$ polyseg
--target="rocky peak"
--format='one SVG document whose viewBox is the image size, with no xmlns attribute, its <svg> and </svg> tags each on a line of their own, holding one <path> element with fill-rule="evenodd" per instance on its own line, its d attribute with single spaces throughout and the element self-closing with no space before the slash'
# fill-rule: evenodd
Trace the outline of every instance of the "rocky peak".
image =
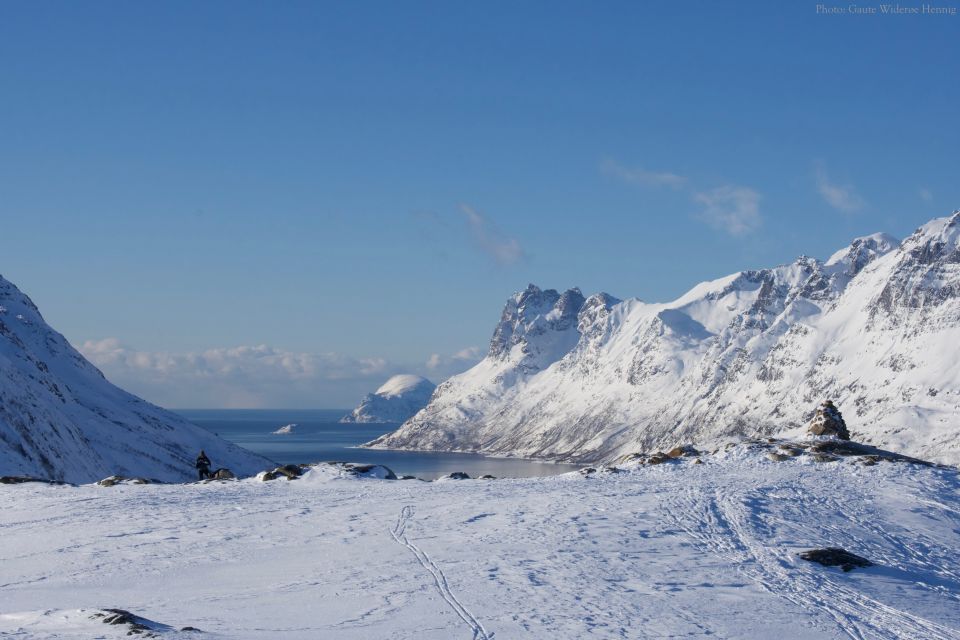
<svg viewBox="0 0 960 640">
<path fill-rule="evenodd" d="M 506 359 L 515 345 L 522 344 L 527 347 L 531 339 L 552 332 L 563 332 L 575 326 L 579 312 L 585 301 L 584 297 L 578 288 L 569 289 L 562 294 L 554 289 L 542 290 L 531 283 L 527 288 L 508 299 L 490 344 L 489 355 L 499 359 Z"/>
<path fill-rule="evenodd" d="M 592 295 L 586 299 L 580 309 L 578 316 L 578 331 L 585 335 L 595 329 L 599 321 L 607 317 L 614 306 L 622 302 L 619 299 L 604 292 Z"/>
</svg>

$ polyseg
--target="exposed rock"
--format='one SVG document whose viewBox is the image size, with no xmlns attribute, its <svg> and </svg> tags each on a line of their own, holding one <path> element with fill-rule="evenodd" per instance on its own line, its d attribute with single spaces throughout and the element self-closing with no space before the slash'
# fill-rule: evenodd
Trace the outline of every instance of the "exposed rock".
<svg viewBox="0 0 960 640">
<path fill-rule="evenodd" d="M 801 455 L 803 452 L 803 448 L 795 445 L 783 444 L 778 445 L 778 452 L 783 455 L 794 457 Z"/>
<path fill-rule="evenodd" d="M 300 477 L 302 474 L 302 470 L 299 465 L 289 464 L 275 468 L 273 472 L 278 477 L 282 475 L 290 479 L 294 479 Z"/>
<path fill-rule="evenodd" d="M 820 453 L 816 453 L 811 456 L 811 459 L 815 462 L 821 463 L 830 462 L 835 462 L 841 459 L 835 456 Z"/>
<path fill-rule="evenodd" d="M 0 484 L 13 484 L 32 483 L 32 482 L 48 484 L 56 484 L 61 485 L 65 482 L 27 476 L 0 476 Z"/>
<path fill-rule="evenodd" d="M 103 487 L 111 487 L 120 484 L 149 484 L 152 482 L 146 478 L 136 477 L 131 478 L 117 475 L 110 476 L 99 481 L 96 484 Z"/>
<path fill-rule="evenodd" d="M 216 480 L 221 480 L 236 479 L 236 476 L 228 469 L 224 468 L 220 468 L 215 471 L 211 474 L 211 479 Z"/>
<path fill-rule="evenodd" d="M 615 466 L 602 466 L 600 467 L 587 467 L 579 470 L 580 474 L 586 477 L 590 477 L 594 475 L 617 474 L 622 473 L 623 470 Z"/>
<path fill-rule="evenodd" d="M 792 456 L 786 454 L 774 452 L 771 451 L 766 454 L 766 457 L 772 461 L 777 462 L 783 461 L 788 459 Z"/>
<path fill-rule="evenodd" d="M 491 480 L 497 479 L 496 478 L 496 477 L 492 475 L 488 474 L 484 474 L 486 475 L 480 476 L 480 479 Z"/>
<path fill-rule="evenodd" d="M 699 453 L 693 446 L 688 444 L 675 447 L 665 454 L 671 458 L 677 458 L 685 456 L 695 456 Z"/>
<path fill-rule="evenodd" d="M 371 464 L 343 463 L 341 468 L 347 473 L 362 477 L 373 477 L 386 480 L 394 480 L 398 479 L 395 473 L 389 468 L 383 465 Z"/>
<path fill-rule="evenodd" d="M 647 455 L 642 453 L 630 453 L 615 459 L 613 462 L 615 464 L 624 464 L 632 462 L 637 462 L 641 464 L 645 461 Z"/>
<path fill-rule="evenodd" d="M 833 436 L 845 440 L 850 440 L 850 435 L 845 423 L 840 412 L 836 407 L 831 400 L 826 400 L 817 409 L 814 417 L 809 426 L 809 433 L 818 436 Z"/>
<path fill-rule="evenodd" d="M 825 566 L 839 566 L 844 572 L 848 572 L 857 567 L 869 567 L 875 564 L 864 558 L 837 547 L 827 547 L 829 548 L 816 549 L 805 551 L 798 554 L 802 559 L 809 561 L 818 563 Z"/>
<path fill-rule="evenodd" d="M 453 472 L 442 477 L 437 480 L 464 480 L 471 479 L 467 473 L 457 471 L 459 472 Z"/>
<path fill-rule="evenodd" d="M 95 611 L 89 618 L 93 620 L 99 620 L 107 625 L 118 626 L 126 628 L 126 635 L 147 638 L 158 638 L 160 633 L 176 632 L 174 627 L 143 618 L 123 609 L 108 608 Z M 186 632 L 198 632 L 201 630 L 187 625 L 180 630 Z"/>
<path fill-rule="evenodd" d="M 657 452 L 645 460 L 645 463 L 649 465 L 654 465 L 659 464 L 670 461 L 672 459 L 671 456 L 666 453 L 662 452 Z"/>
</svg>

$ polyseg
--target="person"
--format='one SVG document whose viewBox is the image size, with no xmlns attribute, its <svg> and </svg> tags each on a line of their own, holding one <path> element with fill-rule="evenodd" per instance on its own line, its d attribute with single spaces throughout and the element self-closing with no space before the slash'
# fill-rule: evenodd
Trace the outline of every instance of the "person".
<svg viewBox="0 0 960 640">
<path fill-rule="evenodd" d="M 211 462 L 202 449 L 196 460 L 196 467 L 198 471 L 199 481 L 210 477 L 209 469 L 211 464 Z"/>
</svg>

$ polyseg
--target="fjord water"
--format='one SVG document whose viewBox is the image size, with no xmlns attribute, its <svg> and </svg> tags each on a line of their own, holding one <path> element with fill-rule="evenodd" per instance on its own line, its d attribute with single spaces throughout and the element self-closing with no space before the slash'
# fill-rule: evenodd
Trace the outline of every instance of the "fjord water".
<svg viewBox="0 0 960 640">
<path fill-rule="evenodd" d="M 399 475 L 407 474 L 426 479 L 433 479 L 455 471 L 467 472 L 472 478 L 488 474 L 498 477 L 529 477 L 553 475 L 579 469 L 579 465 L 561 464 L 506 458 L 494 458 L 473 454 L 434 452 L 391 451 L 363 449 L 358 446 L 397 428 L 397 424 L 345 424 L 337 422 L 348 411 L 342 410 L 246 410 L 194 409 L 176 411 L 191 422 L 245 448 L 281 464 L 326 461 L 344 461 L 385 465 Z M 272 433 L 287 425 L 295 425 L 287 435 Z"/>
</svg>

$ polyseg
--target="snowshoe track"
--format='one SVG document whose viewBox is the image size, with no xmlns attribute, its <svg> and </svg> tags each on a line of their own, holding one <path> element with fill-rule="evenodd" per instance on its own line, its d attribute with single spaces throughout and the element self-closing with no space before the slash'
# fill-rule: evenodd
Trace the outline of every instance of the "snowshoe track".
<svg viewBox="0 0 960 640">
<path fill-rule="evenodd" d="M 493 640 L 495 634 L 487 632 L 479 621 L 459 600 L 453 593 L 450 588 L 445 574 L 429 555 L 407 537 L 405 533 L 406 525 L 415 512 L 412 506 L 405 506 L 401 511 L 395 524 L 391 530 L 391 534 L 395 541 L 401 544 L 411 551 L 422 566 L 432 575 L 436 588 L 440 595 L 471 630 L 473 640 Z"/>
</svg>

